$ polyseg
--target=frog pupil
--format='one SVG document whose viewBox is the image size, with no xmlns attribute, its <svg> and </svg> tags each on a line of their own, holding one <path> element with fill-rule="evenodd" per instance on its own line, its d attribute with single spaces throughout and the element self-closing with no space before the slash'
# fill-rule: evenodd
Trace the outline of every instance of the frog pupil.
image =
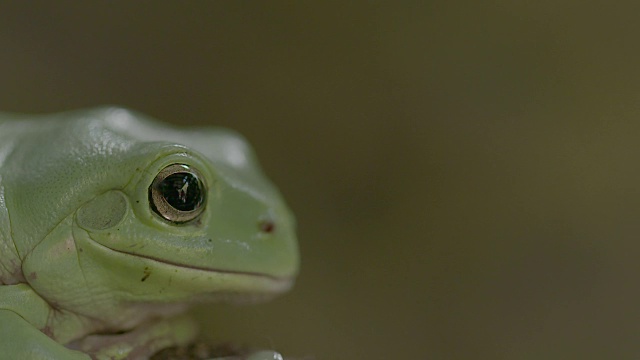
<svg viewBox="0 0 640 360">
<path fill-rule="evenodd" d="M 202 187 L 200 180 L 193 174 L 184 172 L 180 172 L 167 176 L 160 184 L 160 192 L 169 205 L 178 210 L 183 211 L 192 211 L 198 208 L 201 204 L 203 200 Z"/>
</svg>

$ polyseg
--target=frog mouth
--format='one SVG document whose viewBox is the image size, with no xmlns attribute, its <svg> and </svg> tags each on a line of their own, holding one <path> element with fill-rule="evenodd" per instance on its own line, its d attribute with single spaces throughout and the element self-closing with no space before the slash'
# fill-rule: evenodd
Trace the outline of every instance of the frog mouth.
<svg viewBox="0 0 640 360">
<path fill-rule="evenodd" d="M 206 267 L 192 265 L 175 262 L 164 259 L 160 259 L 155 257 L 134 253 L 127 252 L 110 248 L 113 251 L 128 255 L 134 256 L 138 257 L 173 266 L 190 269 L 211 272 L 227 274 L 245 275 L 247 276 L 264 278 L 276 282 L 290 282 L 291 279 L 284 277 L 279 277 L 271 275 L 265 273 L 245 271 L 231 270 L 221 269 Z"/>
<path fill-rule="evenodd" d="M 250 279 L 258 282 L 262 284 L 261 288 L 269 293 L 275 294 L 284 292 L 291 288 L 294 282 L 292 277 L 278 276 L 260 272 L 234 270 L 200 266 L 190 264 L 186 264 L 156 257 L 117 249 L 102 244 L 89 236 L 93 243 L 107 250 L 126 256 L 131 256 L 165 266 L 190 270 L 201 272 L 217 274 L 224 276 L 228 276 L 238 278 Z M 147 280 L 144 277 L 142 281 Z"/>
</svg>

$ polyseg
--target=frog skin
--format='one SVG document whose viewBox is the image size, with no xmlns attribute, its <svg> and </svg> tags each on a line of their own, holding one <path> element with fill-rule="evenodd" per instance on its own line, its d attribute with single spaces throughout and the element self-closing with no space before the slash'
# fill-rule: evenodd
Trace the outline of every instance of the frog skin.
<svg viewBox="0 0 640 360">
<path fill-rule="evenodd" d="M 297 271 L 299 262 L 294 218 L 278 191 L 264 176 L 250 147 L 242 137 L 229 130 L 214 128 L 175 128 L 123 108 L 101 108 L 45 115 L 0 114 L 0 353 L 3 359 L 146 359 L 160 349 L 192 343 L 197 334 L 196 322 L 185 312 L 191 304 L 221 300 L 253 300 L 271 297 L 290 289 Z M 267 351 L 250 356 L 254 360 L 279 359 L 279 353 Z"/>
</svg>

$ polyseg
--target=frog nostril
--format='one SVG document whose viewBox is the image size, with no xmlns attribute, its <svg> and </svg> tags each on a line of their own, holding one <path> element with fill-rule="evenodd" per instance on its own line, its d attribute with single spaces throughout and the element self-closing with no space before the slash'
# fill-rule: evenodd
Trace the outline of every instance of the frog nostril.
<svg viewBox="0 0 640 360">
<path fill-rule="evenodd" d="M 259 222 L 259 228 L 261 232 L 268 233 L 272 233 L 275 229 L 275 225 L 273 221 L 269 220 L 263 220 Z"/>
</svg>

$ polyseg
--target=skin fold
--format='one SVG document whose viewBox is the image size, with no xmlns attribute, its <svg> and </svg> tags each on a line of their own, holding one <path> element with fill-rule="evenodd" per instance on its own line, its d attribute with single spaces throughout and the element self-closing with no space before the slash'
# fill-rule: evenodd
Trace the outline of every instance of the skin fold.
<svg viewBox="0 0 640 360">
<path fill-rule="evenodd" d="M 299 264 L 294 218 L 279 192 L 262 173 L 251 148 L 241 136 L 229 130 L 214 128 L 174 128 L 120 107 L 88 110 L 36 116 L 0 114 L 0 353 L 11 359 L 145 359 L 161 349 L 191 343 L 198 333 L 195 323 L 185 312 L 193 303 L 268 298 L 288 290 L 293 283 Z M 279 359 L 281 355 L 271 350 L 250 355 L 251 360 Z"/>
</svg>

